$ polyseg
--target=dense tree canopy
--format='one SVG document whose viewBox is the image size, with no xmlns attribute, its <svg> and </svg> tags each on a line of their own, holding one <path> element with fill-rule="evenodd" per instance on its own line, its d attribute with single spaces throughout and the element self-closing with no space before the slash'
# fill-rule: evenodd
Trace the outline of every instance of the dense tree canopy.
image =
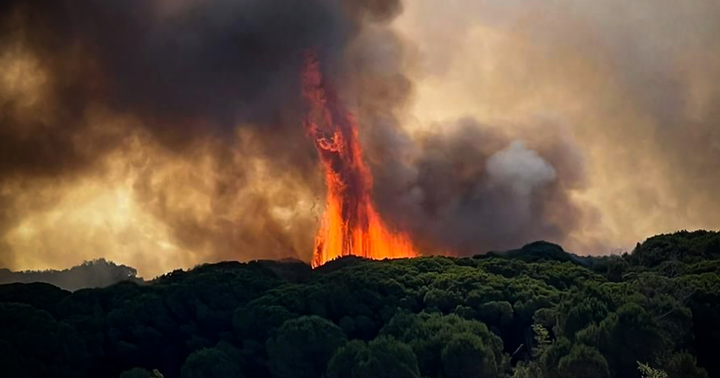
<svg viewBox="0 0 720 378">
<path fill-rule="evenodd" d="M 101 289 L 83 289 L 71 293 L 47 284 L 0 284 L 0 370 L 14 377 L 257 377 L 299 378 L 303 377 L 354 378 L 374 377 L 429 378 L 482 377 L 550 378 L 563 377 L 632 378 L 657 373 L 672 378 L 699 378 L 720 376 L 720 360 L 714 356 L 720 342 L 720 237 L 717 232 L 683 232 L 653 237 L 625 255 L 592 258 L 573 255 L 550 243 L 537 242 L 516 250 L 466 258 L 434 257 L 374 262 L 357 258 L 338 259 L 314 270 L 298 261 L 237 263 L 231 262 L 199 266 L 190 271 L 175 271 L 149 282 L 126 281 Z"/>
<path fill-rule="evenodd" d="M 417 356 L 408 345 L 391 338 L 381 336 L 368 343 L 357 340 L 350 341 L 338 351 L 331 360 L 328 366 L 327 373 L 327 378 L 360 377 L 393 378 L 420 378 Z"/>
</svg>

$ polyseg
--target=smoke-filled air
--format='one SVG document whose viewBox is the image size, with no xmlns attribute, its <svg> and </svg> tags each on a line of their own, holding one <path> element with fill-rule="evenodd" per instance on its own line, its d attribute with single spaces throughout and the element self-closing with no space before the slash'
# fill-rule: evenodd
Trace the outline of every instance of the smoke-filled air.
<svg viewBox="0 0 720 378">
<path fill-rule="evenodd" d="M 36 1 L 11 0 L 0 3 L 0 266 L 12 270 L 63 269 L 100 258 L 137 269 L 138 275 L 150 278 L 169 271 L 217 261 L 294 258 L 318 266 L 343 255 L 356 255 L 375 259 L 427 255 L 469 256 L 513 248 L 538 239 L 553 242 L 578 255 L 602 255 L 629 250 L 649 235 L 683 229 L 720 229 L 720 90 L 720 5 L 717 1 L 461 0 L 216 0 Z"/>
</svg>

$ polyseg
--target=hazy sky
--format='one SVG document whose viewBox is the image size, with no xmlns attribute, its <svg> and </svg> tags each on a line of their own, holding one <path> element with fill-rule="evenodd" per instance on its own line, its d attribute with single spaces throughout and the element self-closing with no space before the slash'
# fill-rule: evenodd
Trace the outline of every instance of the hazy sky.
<svg viewBox="0 0 720 378">
<path fill-rule="evenodd" d="M 255 1 L 205 3 L 189 0 L 133 3 L 129 10 L 104 11 L 99 1 L 83 10 L 60 0 L 58 9 L 36 10 L 17 0 L 1 7 L 0 54 L 0 168 L 0 266 L 16 269 L 65 268 L 99 256 L 137 268 L 144 277 L 215 260 L 296 257 L 309 261 L 314 234 L 324 201 L 322 179 L 311 142 L 304 140 L 295 81 L 297 51 L 316 45 L 348 106 L 358 113 L 381 212 L 396 226 L 408 229 L 428 252 L 478 253 L 489 249 L 515 247 L 536 239 L 550 239 L 578 254 L 598 254 L 630 249 L 649 235 L 681 229 L 720 228 L 720 45 L 720 4 L 715 0 L 603 0 L 413 0 L 400 3 L 347 0 L 349 11 L 328 0 L 314 0 L 306 6 L 282 7 Z M 107 26 L 94 20 L 114 14 Z"/>
<path fill-rule="evenodd" d="M 419 66 L 416 92 L 411 112 L 415 118 L 414 126 L 422 127 L 468 114 L 493 127 L 531 129 L 517 133 L 542 137 L 550 126 L 562 129 L 561 134 L 575 145 L 584 166 L 584 184 L 573 191 L 573 198 L 585 210 L 579 224 L 564 244 L 576 252 L 603 253 L 617 248 L 626 250 L 649 235 L 673 230 L 720 227 L 720 200 L 717 194 L 720 187 L 720 68 L 720 3 L 710 0 L 683 2 L 663 0 L 617 1 L 555 0 L 517 1 L 513 0 L 449 1 L 419 0 L 405 3 L 405 12 L 396 24 L 417 47 Z"/>
</svg>

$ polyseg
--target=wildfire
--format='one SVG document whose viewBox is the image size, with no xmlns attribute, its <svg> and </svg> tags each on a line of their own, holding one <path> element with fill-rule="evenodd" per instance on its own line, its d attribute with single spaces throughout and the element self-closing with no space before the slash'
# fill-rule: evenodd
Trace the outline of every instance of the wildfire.
<svg viewBox="0 0 720 378">
<path fill-rule="evenodd" d="M 327 191 L 326 206 L 321 225 L 316 236 L 312 266 L 316 267 L 341 256 L 352 255 L 375 259 L 411 257 L 416 255 L 413 245 L 406 234 L 389 230 L 374 207 L 372 200 L 372 174 L 363 161 L 362 150 L 358 138 L 357 124 L 352 114 L 347 111 L 340 102 L 335 93 L 323 80 L 318 59 L 314 53 L 307 51 L 302 75 L 303 95 L 308 105 L 308 111 L 304 123 L 308 135 L 313 139 L 324 168 Z"/>
</svg>

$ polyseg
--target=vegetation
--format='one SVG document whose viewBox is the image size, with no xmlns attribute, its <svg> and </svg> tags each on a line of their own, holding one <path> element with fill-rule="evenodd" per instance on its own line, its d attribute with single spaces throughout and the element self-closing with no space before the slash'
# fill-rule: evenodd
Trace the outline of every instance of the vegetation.
<svg viewBox="0 0 720 378">
<path fill-rule="evenodd" d="M 86 261 L 80 265 L 60 271 L 55 270 L 14 272 L 7 269 L 0 269 L 0 284 L 15 283 L 35 283 L 40 282 L 49 283 L 63 289 L 71 291 L 87 288 L 106 287 L 122 281 L 133 281 L 139 283 L 143 282 L 141 278 L 136 277 L 137 271 L 133 268 L 123 265 L 117 265 L 102 258 L 96 260 Z"/>
<path fill-rule="evenodd" d="M 637 246 L 631 254 L 596 258 L 582 258 L 563 251 L 560 247 L 540 241 L 514 251 L 464 258 L 437 257 L 384 261 L 343 258 L 314 270 L 297 261 L 236 263 L 232 262 L 200 266 L 188 272 L 175 271 L 146 284 L 130 281 L 99 289 L 83 289 L 71 293 L 48 284 L 14 284 L 0 286 L 0 368 L 7 377 L 178 377 L 187 378 L 210 377 L 446 378 L 465 377 L 565 378 L 584 377 L 598 378 L 643 377 L 693 378 L 720 376 L 720 361 L 713 355 L 720 338 L 720 233 L 701 231 L 656 236 Z"/>
</svg>

